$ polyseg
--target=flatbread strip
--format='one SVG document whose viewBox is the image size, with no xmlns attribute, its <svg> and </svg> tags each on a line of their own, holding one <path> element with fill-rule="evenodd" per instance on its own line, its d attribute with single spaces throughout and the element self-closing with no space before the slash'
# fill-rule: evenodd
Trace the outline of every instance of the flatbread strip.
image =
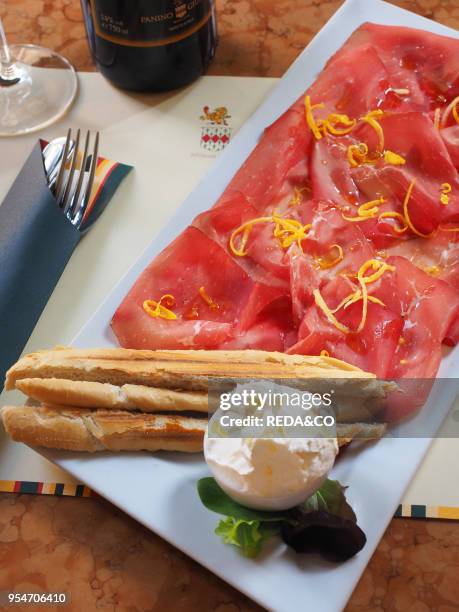
<svg viewBox="0 0 459 612">
<path fill-rule="evenodd" d="M 53 378 L 48 379 L 34 378 L 24 378 L 16 381 L 16 388 L 20 390 L 30 398 L 43 404 L 60 405 L 95 409 L 99 408 L 125 410 L 139 410 L 145 412 L 164 412 L 185 411 L 208 412 L 208 397 L 207 392 L 192 391 L 180 391 L 137 385 L 125 384 L 119 387 L 109 383 L 77 381 Z"/>
<path fill-rule="evenodd" d="M 385 397 L 384 384 L 376 380 L 375 375 L 333 358 L 317 356 L 288 355 L 281 353 L 250 350 L 234 351 L 151 351 L 124 349 L 54 349 L 30 354 L 22 358 L 8 371 L 5 384 L 6 389 L 14 389 L 18 380 L 26 378 L 56 378 L 80 381 L 109 383 L 118 386 L 127 384 L 174 389 L 207 391 L 210 378 L 294 379 L 296 384 L 300 380 L 321 379 L 329 386 L 330 381 L 344 384 L 347 393 L 361 397 Z"/>
<path fill-rule="evenodd" d="M 91 410 L 53 406 L 4 406 L 0 412 L 6 430 L 13 440 L 34 446 L 68 450 L 93 452 L 105 450 L 116 451 L 152 451 L 163 450 L 189 452 L 201 452 L 203 447 L 203 439 L 207 424 L 207 419 L 202 419 L 171 415 L 157 415 L 109 410 Z"/>
</svg>

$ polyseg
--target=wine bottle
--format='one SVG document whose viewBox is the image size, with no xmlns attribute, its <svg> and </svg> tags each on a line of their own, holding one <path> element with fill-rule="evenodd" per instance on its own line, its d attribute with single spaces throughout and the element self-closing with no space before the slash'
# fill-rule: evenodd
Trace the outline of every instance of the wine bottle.
<svg viewBox="0 0 459 612">
<path fill-rule="evenodd" d="M 205 72 L 214 55 L 217 43 L 215 0 L 81 0 L 91 52 L 100 72 L 116 86 L 124 89 L 140 91 L 161 91 L 174 89 L 189 83 Z"/>
</svg>

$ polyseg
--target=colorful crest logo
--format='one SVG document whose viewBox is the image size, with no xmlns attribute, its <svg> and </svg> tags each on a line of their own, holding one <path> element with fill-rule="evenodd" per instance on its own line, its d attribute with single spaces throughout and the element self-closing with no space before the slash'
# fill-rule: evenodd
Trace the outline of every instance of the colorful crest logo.
<svg viewBox="0 0 459 612">
<path fill-rule="evenodd" d="M 203 114 L 199 117 L 206 124 L 201 127 L 201 147 L 210 152 L 220 152 L 229 143 L 232 130 L 227 121 L 231 118 L 226 107 L 218 107 L 211 111 L 207 105 L 203 109 Z"/>
</svg>

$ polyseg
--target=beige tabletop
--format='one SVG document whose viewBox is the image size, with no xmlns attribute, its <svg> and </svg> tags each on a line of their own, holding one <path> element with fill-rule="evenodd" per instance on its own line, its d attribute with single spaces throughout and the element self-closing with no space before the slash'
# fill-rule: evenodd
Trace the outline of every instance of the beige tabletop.
<svg viewBox="0 0 459 612">
<path fill-rule="evenodd" d="M 196 611 L 234 612 L 260 609 L 256 605 L 158 537 L 146 530 L 107 502 L 97 498 L 70 498 L 7 494 L 0 495 L 0 590 L 68 592 L 71 604 L 63 609 L 77 612 L 94 610 L 141 611 L 154 610 L 159 612 Z M 393 519 L 347 606 L 347 611 L 459 612 L 459 522 L 407 519 Z M 341 0 L 218 0 L 220 43 L 210 74 L 279 77 L 309 41 L 341 4 Z M 58 50 L 70 59 L 78 70 L 94 70 L 88 49 L 78 0 L 0 0 L 0 15 L 10 42 L 34 42 Z M 393 0 L 393 4 L 403 7 L 455 28 L 459 28 L 459 0 Z M 305 602 L 297 610 L 308 610 Z"/>
</svg>

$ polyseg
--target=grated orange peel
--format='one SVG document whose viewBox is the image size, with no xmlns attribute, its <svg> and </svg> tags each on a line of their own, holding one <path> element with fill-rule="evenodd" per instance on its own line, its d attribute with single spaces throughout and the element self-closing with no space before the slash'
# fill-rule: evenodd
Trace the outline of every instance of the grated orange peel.
<svg viewBox="0 0 459 612">
<path fill-rule="evenodd" d="M 459 124 L 459 114 L 458 110 L 459 100 L 459 95 L 452 100 L 446 108 L 442 115 L 440 123 L 440 127 L 445 127 L 450 115 L 453 114 L 453 117 L 457 124 Z"/>
<path fill-rule="evenodd" d="M 176 320 L 177 316 L 171 309 L 175 304 L 175 299 L 173 295 L 169 294 L 164 294 L 159 301 L 149 299 L 144 301 L 142 306 L 144 310 L 150 317 L 155 318 L 161 318 L 167 320 Z"/>
<path fill-rule="evenodd" d="M 313 110 L 320 108 L 326 108 L 324 103 L 311 104 L 311 100 L 309 95 L 306 95 L 304 100 L 305 108 L 305 113 L 306 121 L 312 132 L 315 138 L 318 140 L 322 138 L 322 134 L 320 128 L 315 119 L 313 114 Z"/>
<path fill-rule="evenodd" d="M 306 237 L 312 225 L 308 224 L 303 225 L 299 220 L 285 218 L 278 215 L 269 215 L 271 216 L 260 217 L 252 219 L 244 223 L 232 232 L 229 242 L 230 249 L 234 255 L 241 257 L 245 256 L 249 253 L 246 248 L 249 237 L 254 225 L 259 224 L 274 223 L 273 235 L 278 240 L 281 247 L 285 249 L 289 248 L 295 241 L 302 251 L 301 241 Z M 236 238 L 241 235 L 239 246 L 236 245 Z"/>
<path fill-rule="evenodd" d="M 424 238 L 428 238 L 432 236 L 433 232 L 426 234 L 419 231 L 413 224 L 409 214 L 408 206 L 416 180 L 417 179 L 413 179 L 410 184 L 404 199 L 403 206 L 403 212 L 405 220 L 410 230 L 415 234 L 420 237 Z"/>
<path fill-rule="evenodd" d="M 405 218 L 401 213 L 395 212 L 391 212 L 387 211 L 389 212 L 384 212 L 379 215 L 378 220 L 379 221 L 383 219 L 392 219 L 397 221 L 400 225 L 395 224 L 391 227 L 396 234 L 401 234 L 405 233 L 408 229 L 408 225 L 406 222 Z"/>
<path fill-rule="evenodd" d="M 206 291 L 204 286 L 199 287 L 199 294 L 205 303 L 209 306 L 211 310 L 215 310 L 219 309 L 219 305 L 210 297 Z"/>
<path fill-rule="evenodd" d="M 381 196 L 379 198 L 372 200 L 360 205 L 357 210 L 357 216 L 349 216 L 342 214 L 342 216 L 345 220 L 353 222 L 360 222 L 368 220 L 374 218 L 378 214 L 380 205 L 386 202 L 385 198 Z"/>
<path fill-rule="evenodd" d="M 313 294 L 316 304 L 326 317 L 328 321 L 336 327 L 340 331 L 347 334 L 352 333 L 359 333 L 364 329 L 367 317 L 368 309 L 368 303 L 372 302 L 380 305 L 385 306 L 383 302 L 374 296 L 368 294 L 368 285 L 377 281 L 388 271 L 395 271 L 395 267 L 380 260 L 374 259 L 370 259 L 362 264 L 357 273 L 356 277 L 359 284 L 360 288 L 346 297 L 335 309 L 331 309 L 326 303 L 319 289 L 314 290 Z M 337 319 L 336 314 L 339 310 L 346 308 L 362 299 L 362 315 L 358 326 L 355 331 L 343 324 Z M 367 271 L 373 271 L 368 276 Z"/>
<path fill-rule="evenodd" d="M 452 187 L 450 183 L 443 183 L 440 188 L 441 193 L 440 197 L 440 201 L 443 205 L 447 206 L 449 203 L 449 195 L 452 191 Z"/>
</svg>

